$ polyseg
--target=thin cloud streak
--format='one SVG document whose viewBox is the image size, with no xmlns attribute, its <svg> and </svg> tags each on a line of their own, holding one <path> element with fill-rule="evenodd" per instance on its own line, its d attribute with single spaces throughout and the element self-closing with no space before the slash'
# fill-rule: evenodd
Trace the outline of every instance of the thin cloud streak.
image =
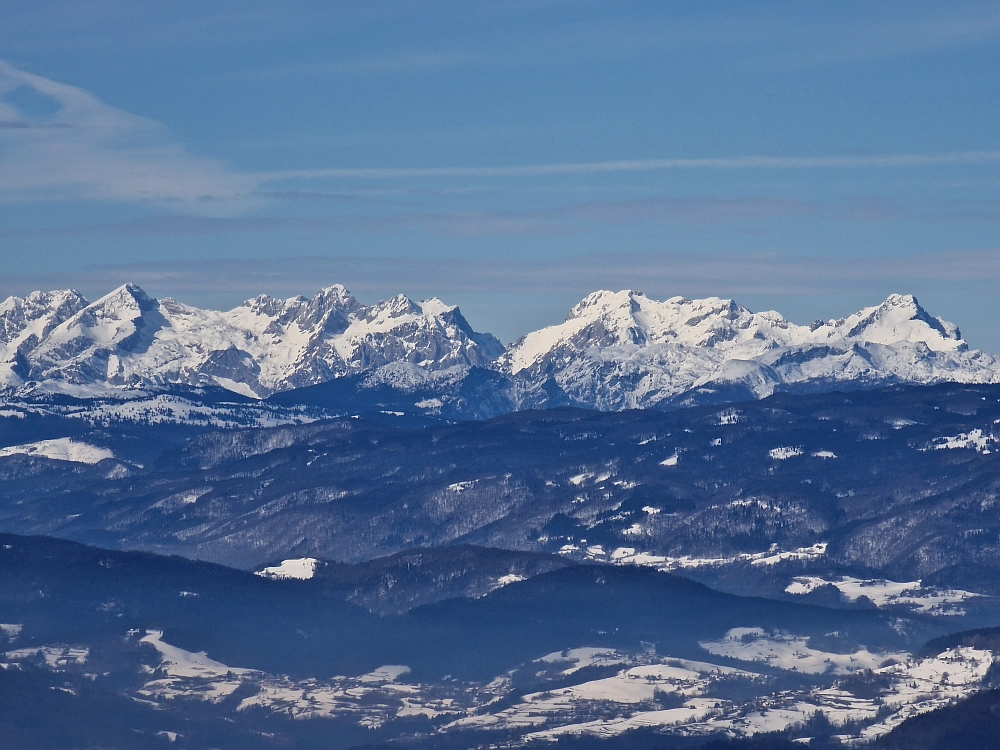
<svg viewBox="0 0 1000 750">
<path fill-rule="evenodd" d="M 721 224 L 745 226 L 759 220 L 782 220 L 822 214 L 829 219 L 873 223 L 877 222 L 1000 223 L 1000 200 L 939 200 L 903 201 L 881 196 L 855 197 L 839 203 L 824 203 L 769 196 L 699 196 L 695 197 L 656 197 L 618 201 L 580 201 L 557 207 L 528 211 L 458 211 L 444 212 L 356 213 L 333 216 L 260 216 L 216 217 L 192 215 L 151 216 L 118 222 L 44 228 L 0 230 L 0 238 L 15 239 L 98 236 L 145 237 L 231 235 L 246 233 L 397 233 L 417 230 L 440 236 L 463 237 L 536 236 L 579 232 L 582 226 L 656 224 L 717 226 Z"/>
<path fill-rule="evenodd" d="M 868 222 L 883 221 L 975 223 L 987 222 L 992 223 L 1000 222 L 1000 199 L 966 199 L 907 201 L 881 196 L 869 197 L 857 197 L 847 200 L 842 207 L 843 216 L 850 220 Z"/>
<path fill-rule="evenodd" d="M 757 155 L 722 158 L 683 158 L 649 159 L 508 166 L 407 168 L 341 168 L 289 170 L 258 173 L 254 176 L 262 183 L 293 179 L 312 179 L 347 178 L 380 179 L 432 177 L 530 177 L 672 170 L 815 169 L 899 168 L 978 165 L 1000 163 L 1000 151 L 983 150 L 926 154 L 895 154 L 851 156 L 785 157 Z"/>
<path fill-rule="evenodd" d="M 810 202 L 774 197 L 707 197 L 689 198 L 652 198 L 624 201 L 586 201 L 555 208 L 521 212 L 487 211 L 469 211 L 381 214 L 347 214 L 333 217 L 277 216 L 214 217 L 190 215 L 151 216 L 119 222 L 49 228 L 0 231 L 0 238 L 101 236 L 136 237 L 161 236 L 194 236 L 272 232 L 319 232 L 324 231 L 391 232 L 419 229 L 446 236 L 525 236 L 572 232 L 580 224 L 615 224 L 645 222 L 700 224 L 732 223 L 760 218 L 794 217 L 816 212 L 821 206 Z"/>
<path fill-rule="evenodd" d="M 326 168 L 251 172 L 234 170 L 219 161 L 191 155 L 182 145 L 172 140 L 162 124 L 108 105 L 84 90 L 22 71 L 0 60 L 0 96 L 24 85 L 59 104 L 55 116 L 34 120 L 9 103 L 0 100 L 0 140 L 5 149 L 0 161 L 0 200 L 17 201 L 74 199 L 153 204 L 169 211 L 221 216 L 245 215 L 259 208 L 266 199 L 267 186 L 285 182 L 320 180 L 381 180 L 434 178 L 491 178 L 551 177 L 678 170 L 724 170 L 897 169 L 1000 164 L 1000 149 L 933 153 L 809 156 L 805 157 L 760 155 L 707 158 L 671 158 L 492 166 Z M 385 226 L 421 222 L 418 217 L 406 216 L 381 221 Z M 293 184 L 279 195 L 302 194 Z M 511 223 L 509 217 L 502 220 L 497 233 L 510 233 L 501 226 Z"/>
</svg>

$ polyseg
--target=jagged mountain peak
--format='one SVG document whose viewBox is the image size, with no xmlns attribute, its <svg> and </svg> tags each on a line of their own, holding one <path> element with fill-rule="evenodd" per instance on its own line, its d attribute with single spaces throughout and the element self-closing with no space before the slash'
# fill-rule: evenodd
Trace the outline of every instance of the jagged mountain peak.
<svg viewBox="0 0 1000 750">
<path fill-rule="evenodd" d="M 299 310 L 305 307 L 329 309 L 334 308 L 350 311 L 355 309 L 361 305 L 352 294 L 342 285 L 337 284 L 320 289 L 313 298 L 298 295 L 285 299 L 278 298 L 263 294 L 247 300 L 240 306 L 248 309 L 257 314 L 270 315 L 279 315 L 282 311 Z"/>
<path fill-rule="evenodd" d="M 371 320 L 381 319 L 396 318 L 406 315 L 419 315 L 423 313 L 420 307 L 406 296 L 402 294 L 398 294 L 388 299 L 376 303 L 370 306 L 366 317 Z"/>
<path fill-rule="evenodd" d="M 353 306 L 357 304 L 357 301 L 353 295 L 344 285 L 338 284 L 334 284 L 320 289 L 316 296 L 325 300 L 335 301 L 343 306 Z"/>
<path fill-rule="evenodd" d="M 830 325 L 840 330 L 845 338 L 861 340 L 868 343 L 895 344 L 905 342 L 926 344 L 932 351 L 953 351 L 967 348 L 956 325 L 930 315 L 912 294 L 892 294 L 880 305 L 867 308 L 838 321 L 831 321 Z"/>
<path fill-rule="evenodd" d="M 434 315 L 443 316 L 459 311 L 458 305 L 449 305 L 437 297 L 432 297 L 418 303 L 419 308 L 426 314 L 430 314 Z"/>
<path fill-rule="evenodd" d="M 140 329 L 147 327 L 146 316 L 157 317 L 158 301 L 150 297 L 136 284 L 124 284 L 111 292 L 90 303 L 52 330 L 38 346 L 38 352 L 51 366 L 58 367 L 62 359 L 75 359 L 95 347 L 121 346 L 126 349 L 135 344 L 134 338 Z"/>
<path fill-rule="evenodd" d="M 86 307 L 89 303 L 81 293 L 75 290 L 70 289 L 45 292 L 35 291 L 22 298 L 13 295 L 0 303 L 0 344 L 19 346 L 28 338 L 34 336 L 35 341 L 46 335 L 54 328 Z"/>
<path fill-rule="evenodd" d="M 151 309 L 155 306 L 157 301 L 151 297 L 138 285 L 131 283 L 125 283 L 88 305 L 91 308 L 113 311 L 119 307 L 132 308 L 137 308 L 141 310 Z"/>
<path fill-rule="evenodd" d="M 630 290 L 623 290 L 616 292 L 608 290 L 598 290 L 586 296 L 570 310 L 567 320 L 585 317 L 589 317 L 615 309 L 630 308 L 634 305 L 636 296 L 643 296 L 641 292 L 634 292 Z"/>
<path fill-rule="evenodd" d="M 85 306 L 88 302 L 80 292 L 74 289 L 62 289 L 64 290 L 41 291 L 32 291 L 24 297 L 11 296 L 0 303 L 0 311 L 19 306 L 32 309 L 43 309 L 69 301 L 74 300 Z"/>
</svg>

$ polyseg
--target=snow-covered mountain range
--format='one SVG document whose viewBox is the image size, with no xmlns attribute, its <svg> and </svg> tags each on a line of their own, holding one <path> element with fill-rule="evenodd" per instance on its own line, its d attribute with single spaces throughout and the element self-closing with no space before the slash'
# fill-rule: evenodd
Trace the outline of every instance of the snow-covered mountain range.
<svg viewBox="0 0 1000 750">
<path fill-rule="evenodd" d="M 361 305 L 342 285 L 327 287 L 310 300 L 299 297 L 283 300 L 261 295 L 227 312 L 197 309 L 169 299 L 154 300 L 136 285 L 126 284 L 91 304 L 75 291 L 36 292 L 24 298 L 12 297 L 0 304 L 0 387 L 19 387 L 33 380 L 84 393 L 89 386 L 118 388 L 157 387 L 178 384 L 197 386 L 214 385 L 255 397 L 323 382 L 345 375 L 374 370 L 390 363 L 407 363 L 429 370 L 487 365 L 503 353 L 503 345 L 494 336 L 474 332 L 457 308 L 433 299 L 417 304 L 401 295 L 372 305 Z"/>
<path fill-rule="evenodd" d="M 897 382 L 923 384 L 951 381 L 967 383 L 1000 383 L 1000 358 L 968 348 L 956 326 L 928 314 L 912 295 L 892 295 L 882 303 L 839 320 L 819 321 L 807 326 L 793 324 L 775 311 L 754 313 L 731 300 L 713 298 L 690 300 L 678 296 L 661 303 L 640 293 L 599 291 L 591 294 L 573 308 L 564 323 L 530 333 L 506 350 L 499 365 L 508 374 L 537 383 L 551 377 L 572 400 L 606 410 L 652 406 L 693 391 L 718 393 L 718 400 L 764 397 L 783 387 L 796 390 L 829 388 L 848 383 L 864 386 Z"/>
<path fill-rule="evenodd" d="M 896 382 L 924 384 L 948 381 L 971 383 L 1000 383 L 1000 357 L 969 349 L 956 326 L 929 315 L 912 296 L 898 295 L 843 319 L 798 326 L 775 312 L 754 313 L 730 300 L 673 298 L 661 303 L 635 291 L 596 291 L 574 307 L 564 323 L 530 333 L 506 349 L 495 336 L 475 332 L 458 309 L 435 298 L 418 303 L 401 296 L 364 306 L 339 284 L 322 290 L 312 299 L 256 297 L 227 312 L 197 309 L 170 299 L 156 300 L 130 283 L 91 303 L 76 291 L 35 292 L 24 298 L 12 297 L 0 304 L 0 388 L 9 391 L 43 389 L 82 394 L 177 385 L 220 387 L 257 398 L 362 373 L 373 384 L 407 390 L 412 382 L 448 384 L 451 389 L 474 367 L 492 370 L 508 384 L 505 393 L 513 408 L 550 403 L 567 403 L 608 410 L 662 405 L 694 393 L 702 400 L 764 397 L 778 389 L 819 390 L 845 385 L 863 387 Z"/>
</svg>

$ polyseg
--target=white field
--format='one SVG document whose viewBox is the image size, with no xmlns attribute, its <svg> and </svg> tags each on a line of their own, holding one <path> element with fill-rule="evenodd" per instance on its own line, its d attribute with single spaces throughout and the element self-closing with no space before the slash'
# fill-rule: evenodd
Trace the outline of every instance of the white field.
<svg viewBox="0 0 1000 750">
<path fill-rule="evenodd" d="M 788 560 L 807 560 L 821 557 L 826 554 L 827 543 L 821 542 L 811 546 L 784 551 L 774 548 L 765 552 L 743 553 L 727 557 L 705 558 L 690 556 L 663 556 L 640 551 L 633 547 L 618 547 L 605 557 L 613 563 L 621 565 L 636 565 L 652 567 L 662 571 L 726 565 L 741 562 L 748 562 L 753 565 L 772 565 Z M 578 548 L 569 549 L 567 544 L 559 553 L 568 554 L 578 551 Z M 640 524 L 637 535 L 643 531 Z"/>
<path fill-rule="evenodd" d="M 86 663 L 89 656 L 89 648 L 56 644 L 37 647 L 32 647 L 13 650 L 3 654 L 3 658 L 12 662 L 21 661 L 41 656 L 47 666 L 54 669 L 66 667 L 72 665 L 82 665 Z"/>
<path fill-rule="evenodd" d="M 861 579 L 845 576 L 828 580 L 818 576 L 798 576 L 786 587 L 785 592 L 795 595 L 805 595 L 825 585 L 831 585 L 837 588 L 845 598 L 853 602 L 866 595 L 878 608 L 899 605 L 907 606 L 920 613 L 941 616 L 964 616 L 965 611 L 959 604 L 973 598 L 982 598 L 982 594 L 958 589 L 939 589 L 923 586 L 921 581 L 899 582 L 883 579 Z"/>
<path fill-rule="evenodd" d="M 114 454 L 111 450 L 68 438 L 58 438 L 8 447 L 0 449 L 0 457 L 7 457 L 15 455 L 24 455 L 74 463 L 95 464 L 105 459 L 114 458 Z"/>
<path fill-rule="evenodd" d="M 708 641 L 699 643 L 709 653 L 748 662 L 760 662 L 769 666 L 790 671 L 811 674 L 837 673 L 841 674 L 869 669 L 875 669 L 888 660 L 905 660 L 910 654 L 902 653 L 872 652 L 865 648 L 849 654 L 831 653 L 808 647 L 808 639 L 795 635 L 780 633 L 767 633 L 759 628 L 733 628 L 719 641 Z"/>
</svg>

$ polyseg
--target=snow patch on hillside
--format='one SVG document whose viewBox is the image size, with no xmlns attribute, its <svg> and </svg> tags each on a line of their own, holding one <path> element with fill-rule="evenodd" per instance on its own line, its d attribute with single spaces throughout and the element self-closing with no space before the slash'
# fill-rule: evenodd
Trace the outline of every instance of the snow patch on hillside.
<svg viewBox="0 0 1000 750">
<path fill-rule="evenodd" d="M 3 656 L 10 661 L 21 661 L 32 658 L 41 657 L 49 668 L 56 669 L 63 668 L 73 665 L 82 665 L 86 663 L 89 657 L 89 648 L 61 645 L 49 645 L 19 649 L 6 652 Z"/>
<path fill-rule="evenodd" d="M 800 448 L 796 447 L 777 447 L 769 451 L 770 458 L 774 460 L 785 460 L 802 455 L 804 451 Z"/>
<path fill-rule="evenodd" d="M 990 446 L 997 442 L 996 437 L 991 434 L 987 434 L 981 429 L 977 428 L 965 433 L 953 436 L 936 438 L 932 443 L 930 447 L 935 450 L 950 449 L 973 449 L 982 454 L 987 455 L 992 452 Z"/>
<path fill-rule="evenodd" d="M 162 641 L 163 631 L 147 630 L 145 636 L 139 640 L 154 647 L 161 657 L 161 667 L 167 675 L 174 677 L 203 678 L 225 677 L 230 674 L 238 675 L 251 673 L 255 670 L 230 667 L 222 663 L 209 658 L 205 652 L 190 652 Z"/>
<path fill-rule="evenodd" d="M 497 579 L 497 587 L 501 587 L 526 580 L 527 580 L 526 576 L 512 573 L 511 574 L 507 574 Z"/>
<path fill-rule="evenodd" d="M 307 580 L 313 578 L 320 560 L 308 558 L 303 558 L 283 560 L 279 565 L 265 568 L 254 573 L 258 576 L 275 579 L 288 579 Z"/>
<path fill-rule="evenodd" d="M 745 553 L 729 556 L 709 558 L 697 557 L 689 555 L 677 556 L 664 556 L 638 550 L 633 547 L 620 547 L 613 550 L 608 557 L 612 563 L 622 565 L 636 565 L 650 567 L 666 572 L 682 569 L 723 566 L 738 563 L 749 563 L 753 565 L 773 565 L 787 561 L 803 561 L 822 557 L 827 553 L 827 542 L 820 542 L 811 546 L 789 550 L 781 550 L 775 546 L 765 552 Z M 575 547 L 560 553 L 569 554 L 575 552 L 579 549 Z"/>
</svg>

